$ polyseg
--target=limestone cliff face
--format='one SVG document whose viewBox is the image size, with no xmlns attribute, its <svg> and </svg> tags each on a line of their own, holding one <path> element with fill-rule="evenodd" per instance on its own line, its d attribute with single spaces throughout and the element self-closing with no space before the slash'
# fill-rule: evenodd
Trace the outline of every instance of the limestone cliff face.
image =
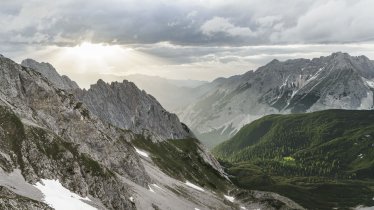
<svg viewBox="0 0 374 210">
<path fill-rule="evenodd" d="M 308 112 L 329 109 L 374 109 L 374 63 L 365 56 L 351 56 L 346 53 L 337 52 L 328 56 L 311 59 L 297 59 L 282 61 L 274 60 L 254 71 L 228 78 L 220 78 L 201 87 L 209 90 L 205 95 L 182 111 L 180 118 L 194 131 L 197 136 L 205 136 L 201 140 L 205 143 L 213 146 L 219 144 L 217 140 L 222 136 L 227 139 L 237 132 L 242 126 L 265 115 L 276 113 L 289 113 Z"/>
<path fill-rule="evenodd" d="M 118 174 L 142 186 L 147 186 L 149 179 L 139 158 L 134 149 L 129 142 L 134 138 L 134 134 L 122 130 L 101 121 L 93 115 L 89 111 L 83 104 L 75 99 L 74 95 L 64 90 L 56 88 L 51 82 L 32 69 L 21 66 L 8 59 L 1 57 L 0 62 L 0 91 L 1 119 L 0 140 L 5 147 L 1 147 L 2 168 L 6 168 L 10 172 L 16 168 L 20 168 L 24 177 L 27 182 L 34 183 L 42 178 L 49 179 L 58 179 L 69 189 L 82 195 L 90 195 L 99 199 L 107 207 L 113 209 L 131 209 L 131 203 L 128 199 L 130 192 L 126 184 L 120 181 L 114 174 Z M 120 192 L 124 197 L 118 196 Z"/>
<path fill-rule="evenodd" d="M 100 80 L 96 84 L 92 85 L 89 90 L 81 90 L 76 91 L 79 99 L 85 104 L 86 104 L 90 111 L 104 120 L 114 125 L 124 129 L 130 130 L 138 134 L 142 134 L 148 136 L 154 140 L 177 139 L 184 139 L 194 137 L 188 127 L 179 121 L 178 117 L 174 114 L 167 112 L 159 103 L 155 98 L 145 92 L 137 88 L 134 83 L 125 80 L 121 83 L 117 82 L 113 82 L 110 84 Z"/>
</svg>

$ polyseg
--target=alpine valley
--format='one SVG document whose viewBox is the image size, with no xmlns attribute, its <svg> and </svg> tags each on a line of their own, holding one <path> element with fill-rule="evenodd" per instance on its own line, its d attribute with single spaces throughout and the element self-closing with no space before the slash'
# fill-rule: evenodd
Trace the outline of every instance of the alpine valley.
<svg viewBox="0 0 374 210">
<path fill-rule="evenodd" d="M 303 207 L 289 199 L 275 193 L 242 189 L 235 186 L 225 173 L 221 165 L 205 148 L 186 125 L 180 122 L 177 116 L 166 111 L 155 98 L 136 87 L 134 83 L 128 81 L 107 83 L 101 80 L 86 90 L 80 89 L 77 84 L 65 76 L 60 76 L 52 65 L 28 59 L 19 64 L 0 55 L 0 209 L 172 209 L 303 209 Z"/>
<path fill-rule="evenodd" d="M 218 78 L 212 82 L 190 89 L 196 94 L 194 102 L 178 112 L 181 118 L 207 147 L 212 149 L 213 154 L 220 161 L 233 184 L 242 189 L 269 191 L 288 197 L 307 209 L 371 209 L 374 204 L 374 126 L 373 94 L 374 88 L 374 62 L 363 56 L 351 56 L 346 53 L 337 52 L 325 57 L 310 59 L 298 59 L 283 61 L 274 60 L 257 70 L 228 78 Z M 244 198 L 246 193 L 237 196 Z"/>
</svg>

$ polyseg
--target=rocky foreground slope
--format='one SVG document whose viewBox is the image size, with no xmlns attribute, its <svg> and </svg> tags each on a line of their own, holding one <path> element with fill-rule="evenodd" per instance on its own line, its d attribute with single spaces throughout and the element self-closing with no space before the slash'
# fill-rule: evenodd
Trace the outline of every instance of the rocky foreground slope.
<svg viewBox="0 0 374 210">
<path fill-rule="evenodd" d="M 274 208 L 268 198 L 262 197 L 243 201 L 225 195 L 235 188 L 224 175 L 218 163 L 201 145 L 186 128 L 182 126 L 177 118 L 171 119 L 172 115 L 164 111 L 152 97 L 136 89 L 133 84 L 125 82 L 121 84 L 101 84 L 109 94 L 104 94 L 103 97 L 117 98 L 121 103 L 106 99 L 92 100 L 89 106 L 79 99 L 76 86 L 60 86 L 56 74 L 35 69 L 39 64 L 35 62 L 33 68 L 23 66 L 1 56 L 0 61 L 0 194 L 0 209 L 66 209 L 68 204 L 73 209 L 233 209 L 259 207 Z M 136 126 L 114 125 L 112 119 L 95 115 L 95 109 L 101 106 L 111 108 L 120 112 L 128 108 L 132 118 L 122 118 L 128 120 L 141 116 L 150 116 L 148 124 L 140 124 L 141 130 Z M 285 198 L 273 198 L 286 207 L 301 207 Z M 157 124 L 152 120 L 157 120 L 168 132 L 163 134 L 161 129 L 151 126 Z M 65 198 L 62 203 L 54 198 L 55 193 Z M 115 92 L 117 85 L 134 92 L 122 92 L 120 88 Z M 176 122 L 170 126 L 166 121 Z M 52 67 L 47 69 L 55 71 Z M 55 79 L 50 79 L 50 74 Z"/>
<path fill-rule="evenodd" d="M 210 90 L 201 99 L 191 105 L 180 114 L 181 119 L 188 125 L 203 142 L 210 146 L 218 145 L 219 140 L 226 140 L 232 136 L 244 125 L 265 115 L 276 113 L 296 113 L 330 109 L 373 109 L 374 73 L 374 62 L 363 56 L 354 57 L 348 54 L 338 52 L 329 56 L 311 59 L 295 59 L 282 62 L 275 60 L 256 70 L 228 78 L 220 78 L 200 88 Z"/>
</svg>

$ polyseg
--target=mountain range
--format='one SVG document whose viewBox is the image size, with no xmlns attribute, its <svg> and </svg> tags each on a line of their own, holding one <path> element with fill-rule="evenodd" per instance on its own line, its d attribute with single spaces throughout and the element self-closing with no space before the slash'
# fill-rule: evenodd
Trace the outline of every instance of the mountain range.
<svg viewBox="0 0 374 210">
<path fill-rule="evenodd" d="M 244 125 L 266 115 L 280 113 L 284 114 L 291 113 L 301 113 L 329 109 L 355 109 L 362 110 L 373 109 L 374 73 L 374 62 L 363 56 L 351 56 L 346 53 L 337 52 L 328 56 L 311 59 L 297 59 L 282 61 L 274 60 L 254 71 L 249 71 L 244 74 L 225 78 L 219 78 L 210 83 L 197 87 L 203 94 L 198 96 L 192 104 L 186 104 L 186 108 L 178 113 L 182 121 L 186 123 L 200 140 L 210 148 L 231 137 Z"/>
<path fill-rule="evenodd" d="M 82 90 L 66 76 L 60 76 L 51 64 L 26 60 L 20 65 L 0 55 L 0 209 L 7 209 L 82 209 L 172 209 L 176 207 L 180 209 L 251 209 L 255 208 L 276 209 L 279 205 L 285 208 L 304 209 L 289 199 L 274 193 L 239 189 L 233 185 L 218 162 L 195 137 L 188 127 L 179 121 L 177 116 L 166 111 L 154 97 L 139 89 L 132 83 L 127 81 L 108 83 L 100 80 L 88 90 Z"/>
<path fill-rule="evenodd" d="M 274 60 L 257 70 L 227 78 L 218 78 L 212 82 L 172 80 L 141 75 L 128 76 L 134 83 L 127 80 L 108 83 L 100 80 L 88 89 L 82 89 L 66 76 L 60 76 L 52 64 L 26 59 L 19 64 L 0 55 L 0 209 L 64 209 L 68 203 L 86 209 L 174 209 L 236 209 L 318 209 L 355 207 L 359 204 L 373 206 L 372 180 L 373 175 L 372 138 L 374 75 L 374 62 L 363 56 L 354 56 L 338 52 L 329 56 L 311 59 L 298 59 L 283 61 Z M 60 204 L 56 195 L 65 196 L 66 203 Z M 213 148 L 214 158 L 206 148 Z"/>
</svg>

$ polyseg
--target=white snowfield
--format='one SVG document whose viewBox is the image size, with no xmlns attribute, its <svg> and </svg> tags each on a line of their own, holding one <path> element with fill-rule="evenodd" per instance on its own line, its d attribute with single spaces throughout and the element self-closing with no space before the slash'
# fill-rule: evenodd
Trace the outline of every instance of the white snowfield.
<svg viewBox="0 0 374 210">
<path fill-rule="evenodd" d="M 82 197 L 70 191 L 61 185 L 60 180 L 50 180 L 42 179 L 41 182 L 36 183 L 35 186 L 37 188 L 43 193 L 45 197 L 44 197 L 43 201 L 51 207 L 57 210 L 98 210 L 83 201 L 90 201 L 90 199 L 86 197 L 87 198 L 82 198 Z"/>
<path fill-rule="evenodd" d="M 192 182 L 187 181 L 184 183 L 188 186 L 200 191 L 202 192 L 206 191 L 204 189 L 196 185 L 191 183 Z"/>
<path fill-rule="evenodd" d="M 224 196 L 225 198 L 231 202 L 234 202 L 235 198 L 231 196 L 225 195 Z"/>
<path fill-rule="evenodd" d="M 139 148 L 134 147 L 137 153 L 140 155 L 148 158 L 149 157 L 148 153 L 147 153 L 143 151 L 138 149 Z"/>
</svg>

